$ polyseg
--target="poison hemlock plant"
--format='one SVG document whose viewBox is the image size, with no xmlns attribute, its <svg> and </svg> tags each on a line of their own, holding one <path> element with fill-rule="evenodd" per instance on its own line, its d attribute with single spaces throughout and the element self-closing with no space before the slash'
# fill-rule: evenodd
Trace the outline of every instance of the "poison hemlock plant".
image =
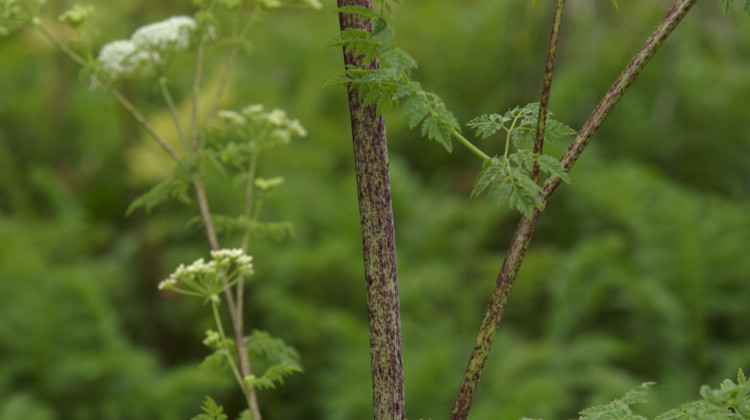
<svg viewBox="0 0 750 420">
<path fill-rule="evenodd" d="M 485 114 L 467 123 L 479 137 L 486 138 L 502 130 L 505 135 L 505 151 L 502 157 L 490 157 L 462 135 L 458 121 L 438 95 L 424 90 L 420 84 L 411 78 L 411 73 L 417 66 L 416 60 L 403 50 L 392 44 L 394 34 L 383 13 L 373 13 L 371 1 L 338 1 L 340 18 L 343 23 L 348 16 L 355 15 L 370 23 L 355 27 L 341 25 L 341 33 L 329 45 L 342 47 L 345 55 L 345 68 L 328 82 L 327 86 L 347 86 L 349 93 L 351 110 L 354 96 L 366 106 L 375 106 L 379 116 L 394 106 L 401 105 L 401 111 L 411 129 L 421 127 L 421 135 L 439 143 L 450 153 L 454 138 L 482 160 L 483 166 L 472 191 L 472 198 L 487 190 L 490 199 L 499 202 L 506 201 L 523 215 L 519 223 L 502 266 L 456 399 L 451 419 L 466 419 L 480 378 L 512 286 L 545 203 L 561 182 L 569 182 L 568 172 L 605 118 L 643 68 L 697 0 L 678 0 L 613 84 L 580 130 L 576 132 L 563 124 L 549 119 L 548 103 L 564 0 L 557 0 L 541 102 L 515 108 L 504 114 Z M 645 384 L 610 404 L 585 410 L 581 419 L 643 418 L 629 410 L 630 405 L 641 401 L 649 384 Z M 560 160 L 542 153 L 544 141 L 576 134 L 574 141 Z M 352 112 L 352 125 L 362 124 L 363 115 Z M 378 404 L 378 391 L 374 388 L 376 418 L 380 419 Z M 727 12 L 732 0 L 720 0 L 723 11 Z M 539 172 L 549 175 L 539 186 Z M 353 128 L 356 160 L 357 129 Z M 385 309 L 377 306 L 367 308 L 371 312 Z M 387 172 L 388 166 L 384 164 L 377 170 Z M 618 1 L 612 0 L 613 7 L 618 8 Z M 352 60 L 351 56 L 359 56 L 359 62 Z M 533 150 L 523 149 L 531 143 Z M 510 153 L 511 142 L 516 148 Z M 367 227 L 363 224 L 363 237 Z M 360 196 L 368 194 L 360 190 Z"/>
<path fill-rule="evenodd" d="M 194 224 L 204 228 L 210 249 L 210 260 L 199 259 L 187 266 L 181 265 L 159 285 L 160 289 L 201 298 L 211 309 L 216 329 L 207 331 L 204 342 L 213 352 L 202 365 L 231 370 L 247 402 L 248 408 L 240 418 L 258 420 L 262 418 L 256 390 L 273 388 L 283 383 L 285 377 L 302 370 L 297 352 L 281 340 L 257 329 L 246 336 L 244 332 L 244 285 L 253 275 L 253 259 L 248 253 L 252 238 L 267 236 L 280 239 L 293 235 L 290 222 L 265 222 L 260 219 L 264 200 L 284 182 L 282 177 L 262 178 L 257 176 L 258 156 L 308 134 L 302 124 L 279 109 L 265 111 L 263 105 L 250 105 L 238 111 L 217 109 L 238 52 L 247 47 L 247 35 L 256 20 L 272 9 L 318 9 L 323 6 L 316 0 L 264 0 L 256 2 L 244 2 L 240 0 L 193 0 L 197 10 L 193 16 L 176 16 L 138 28 L 130 38 L 108 42 L 96 54 L 94 48 L 96 29 L 91 26 L 94 7 L 75 5 L 58 19 L 72 28 L 75 35 L 65 43 L 49 31 L 39 16 L 44 0 L 10 0 L 0 3 L 0 36 L 28 25 L 36 29 L 82 67 L 82 73 L 93 87 L 107 89 L 175 163 L 171 176 L 134 201 L 128 210 L 128 214 L 142 207 L 148 212 L 168 199 L 197 204 L 198 215 L 192 220 Z M 174 123 L 175 143 L 157 131 L 116 85 L 124 80 L 144 80 L 153 84 L 161 95 Z M 193 81 L 190 113 L 186 125 L 170 91 L 170 67 L 175 57 L 189 51 L 195 54 Z M 204 180 L 209 174 L 240 186 L 244 200 L 244 213 L 238 216 L 212 214 Z M 223 65 L 216 68 L 221 81 L 217 89 L 207 96 L 210 110 L 200 118 L 201 84 L 207 65 L 207 54 L 214 49 L 224 53 Z M 207 396 L 202 413 L 196 419 L 227 419 L 222 408 Z M 241 247 L 233 249 L 222 249 L 217 234 L 241 233 Z M 231 325 L 231 332 L 224 329 L 224 305 Z M 260 375 L 252 373 L 251 361 L 256 370 Z"/>
</svg>

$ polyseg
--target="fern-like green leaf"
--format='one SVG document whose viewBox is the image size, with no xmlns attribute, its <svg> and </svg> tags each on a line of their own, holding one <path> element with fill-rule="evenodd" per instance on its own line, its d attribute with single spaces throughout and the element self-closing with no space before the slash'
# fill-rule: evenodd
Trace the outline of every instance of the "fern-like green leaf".
<svg viewBox="0 0 750 420">
<path fill-rule="evenodd" d="M 488 199 L 498 204 L 505 202 L 512 208 L 517 210 L 526 216 L 530 216 L 534 208 L 542 207 L 539 195 L 541 188 L 530 178 L 529 169 L 526 164 L 518 163 L 529 159 L 529 165 L 533 165 L 533 159 L 517 157 L 509 159 L 495 157 L 485 162 L 482 170 L 478 176 L 471 194 L 472 199 L 487 190 Z M 515 161 L 515 165 L 510 164 Z"/>
<path fill-rule="evenodd" d="M 722 12 L 724 16 L 727 16 L 729 12 L 729 8 L 733 5 L 734 1 L 735 0 L 719 0 L 720 7 Z M 745 4 L 743 8 L 745 12 L 749 15 L 750 15 L 750 0 L 746 0 Z"/>
<path fill-rule="evenodd" d="M 383 51 L 379 58 L 382 67 L 390 69 L 395 73 L 393 74 L 399 76 L 402 74 L 410 75 L 411 70 L 418 67 L 417 61 L 409 54 L 404 50 L 400 48 L 390 48 Z"/>
<path fill-rule="evenodd" d="M 206 396 L 205 402 L 201 408 L 204 413 L 196 416 L 190 420 L 227 420 L 228 416 L 223 413 L 223 407 L 217 405 L 213 399 L 208 396 Z"/>
<path fill-rule="evenodd" d="M 477 117 L 469 121 L 466 125 L 474 129 L 478 137 L 485 139 L 493 135 L 502 128 L 506 123 L 510 121 L 508 117 L 495 113 L 493 114 L 485 114 Z"/>
<path fill-rule="evenodd" d="M 452 144 L 451 140 L 453 125 L 457 126 L 457 122 L 445 119 L 445 115 L 434 113 L 427 116 L 423 121 L 421 134 L 429 139 L 434 140 L 443 145 L 448 152 L 452 152 Z"/>
<path fill-rule="evenodd" d="M 239 416 L 236 420 L 254 420 L 252 415 L 249 409 L 246 409 L 241 412 Z"/>
<path fill-rule="evenodd" d="M 635 413 L 631 410 L 630 406 L 639 403 L 646 401 L 645 397 L 649 388 L 655 383 L 649 382 L 641 385 L 630 391 L 620 398 L 616 399 L 609 403 L 588 408 L 580 412 L 581 415 L 580 420 L 597 420 L 618 419 L 647 420 L 646 418 Z"/>
<path fill-rule="evenodd" d="M 252 355 L 260 356 L 269 367 L 266 370 L 261 376 L 252 376 L 245 379 L 246 384 L 251 387 L 257 389 L 265 389 L 274 388 L 278 384 L 283 384 L 284 378 L 294 373 L 302 372 L 303 370 L 299 362 L 299 355 L 294 348 L 286 344 L 283 340 L 273 337 L 266 332 L 255 330 L 246 339 L 247 351 Z"/>
<path fill-rule="evenodd" d="M 706 385 L 700 388 L 700 394 L 707 403 L 711 406 L 722 408 L 725 413 L 730 412 L 738 414 L 740 418 L 750 418 L 750 385 L 741 368 L 738 373 L 738 378 L 736 383 L 728 379 L 722 382 L 718 390 L 713 389 Z"/>
<path fill-rule="evenodd" d="M 410 129 L 414 129 L 429 113 L 430 109 L 425 102 L 419 97 L 412 97 L 404 103 L 404 104 L 401 108 L 401 114 L 408 119 L 408 125 Z"/>
<path fill-rule="evenodd" d="M 484 162 L 483 167 L 474 184 L 470 197 L 474 198 L 478 196 L 488 188 L 488 186 L 496 182 L 505 178 L 506 174 L 504 161 L 496 157 Z"/>
<path fill-rule="evenodd" d="M 564 169 L 560 161 L 552 156 L 543 154 L 539 156 L 537 153 L 534 157 L 542 172 L 560 177 L 565 183 L 570 183 L 570 178 L 568 174 Z"/>
<path fill-rule="evenodd" d="M 529 150 L 523 149 L 516 152 L 510 155 L 509 158 L 518 167 L 523 168 L 524 173 L 528 174 L 532 171 L 534 164 L 537 160 L 534 154 Z"/>
<path fill-rule="evenodd" d="M 541 189 L 538 184 L 533 181 L 525 168 L 514 167 L 511 171 L 511 175 L 508 179 L 512 186 L 511 193 L 508 202 L 511 208 L 514 208 L 525 216 L 530 217 L 532 212 L 536 208 L 541 208 L 542 204 L 539 196 Z"/>
<path fill-rule="evenodd" d="M 189 203 L 190 199 L 188 193 L 190 185 L 184 180 L 179 178 L 171 177 L 153 187 L 148 191 L 137 198 L 132 202 L 126 211 L 126 215 L 130 215 L 135 210 L 143 206 L 148 214 L 152 209 L 169 199 L 174 198 L 184 203 Z"/>
</svg>

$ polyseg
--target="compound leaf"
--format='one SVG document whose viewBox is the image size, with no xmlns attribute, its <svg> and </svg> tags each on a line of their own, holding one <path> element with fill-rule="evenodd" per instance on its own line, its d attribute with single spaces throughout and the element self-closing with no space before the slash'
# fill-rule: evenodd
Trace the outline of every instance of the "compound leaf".
<svg viewBox="0 0 750 420">
<path fill-rule="evenodd" d="M 201 408 L 204 413 L 194 417 L 190 420 L 227 420 L 228 416 L 223 413 L 223 407 L 216 404 L 214 400 L 208 396 L 206 396 L 206 400 Z"/>
<path fill-rule="evenodd" d="M 546 173 L 560 177 L 565 183 L 570 183 L 570 178 L 568 174 L 564 169 L 560 161 L 552 156 L 548 155 L 536 155 L 535 160 L 538 164 L 541 171 Z"/>
</svg>

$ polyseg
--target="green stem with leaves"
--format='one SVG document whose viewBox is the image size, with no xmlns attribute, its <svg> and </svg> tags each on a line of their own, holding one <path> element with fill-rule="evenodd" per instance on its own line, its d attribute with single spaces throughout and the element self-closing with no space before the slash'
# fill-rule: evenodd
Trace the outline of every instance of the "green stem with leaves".
<svg viewBox="0 0 750 420">
<path fill-rule="evenodd" d="M 507 300 L 537 223 L 541 215 L 541 210 L 535 208 L 530 216 L 525 216 L 520 220 L 504 260 L 494 288 L 463 378 L 450 419 L 467 419 L 472 404 L 476 389 L 481 378 L 484 366 L 498 328 Z M 663 43 L 698 0 L 678 0 L 658 25 L 613 84 L 584 124 L 561 160 L 566 172 L 572 167 L 609 113 Z M 550 176 L 542 186 L 541 202 L 545 205 L 562 181 L 559 176 Z"/>
<path fill-rule="evenodd" d="M 374 420 L 404 419 L 404 394 L 400 316 L 394 227 L 389 174 L 388 156 L 384 116 L 378 115 L 375 104 L 364 106 L 357 89 L 349 90 L 349 103 L 362 236 L 369 321 Z M 372 20 L 355 14 L 339 13 L 341 32 L 351 27 L 372 33 L 373 27 Z M 363 57 L 344 50 L 344 61 L 346 66 L 352 65 L 361 68 L 374 69 L 378 68 L 378 61 L 364 62 Z M 372 10 L 371 0 L 338 0 L 338 7 L 361 6 Z"/>
<path fill-rule="evenodd" d="M 242 378 L 252 377 L 252 373 L 244 337 L 244 327 L 242 305 L 235 297 L 231 288 L 227 286 L 225 276 L 221 279 L 225 283 L 224 294 L 236 344 L 236 354 Z M 194 73 L 191 116 L 191 145 L 193 154 L 197 155 L 200 151 L 202 144 L 199 128 L 199 111 L 201 84 L 206 38 L 202 37 L 198 43 Z M 205 188 L 199 168 L 195 167 L 193 171 L 195 193 L 209 244 L 212 250 L 219 250 L 220 246 L 213 222 Z M 239 384 L 247 400 L 253 420 L 262 420 L 257 395 L 254 388 L 250 388 L 242 379 Z M 229 60 L 226 64 L 224 69 L 225 79 L 233 60 Z M 217 2 L 212 0 L 207 6 L 206 10 L 211 11 Z M 221 95 L 220 91 L 214 96 L 216 105 Z M 221 83 L 219 89 L 224 89 Z"/>
</svg>

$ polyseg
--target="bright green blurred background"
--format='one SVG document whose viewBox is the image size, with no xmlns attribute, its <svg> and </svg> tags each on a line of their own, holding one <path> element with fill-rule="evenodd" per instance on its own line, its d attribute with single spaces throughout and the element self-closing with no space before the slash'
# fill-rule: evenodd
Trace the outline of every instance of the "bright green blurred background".
<svg viewBox="0 0 750 420">
<path fill-rule="evenodd" d="M 714 0 L 699 2 L 607 120 L 572 173 L 572 184 L 563 186 L 548 205 L 520 273 L 478 391 L 471 419 L 569 418 L 582 408 L 608 400 L 647 380 L 658 382 L 642 412 L 649 416 L 695 398 L 700 385 L 735 376 L 738 368 L 750 369 L 750 266 L 746 257 L 750 236 L 750 113 L 750 19 L 737 8 L 725 19 Z M 129 202 L 157 182 L 170 162 L 107 92 L 89 90 L 74 64 L 37 33 L 26 29 L 0 41 L 0 420 L 185 419 L 196 414 L 204 395 L 211 394 L 233 414 L 242 406 L 229 376 L 218 376 L 196 368 L 207 352 L 200 342 L 212 319 L 201 301 L 159 294 L 155 285 L 179 264 L 207 255 L 207 246 L 200 230 L 185 225 L 196 210 L 175 203 L 125 217 Z M 259 239 L 252 246 L 257 273 L 248 293 L 247 324 L 280 337 L 298 349 L 305 369 L 279 389 L 259 393 L 266 419 L 362 419 L 371 417 L 369 354 L 360 241 L 346 92 L 321 86 L 342 66 L 341 50 L 323 47 L 339 30 L 332 1 L 320 12 L 271 12 L 253 31 L 254 52 L 241 58 L 225 106 L 234 109 L 254 102 L 285 109 L 307 127 L 310 136 L 263 158 L 260 175 L 286 177 L 285 187 L 267 205 L 266 220 L 292 220 L 297 236 L 282 243 Z M 468 196 L 480 162 L 461 147 L 450 154 L 411 131 L 395 111 L 387 115 L 399 259 L 407 417 L 441 419 L 448 416 L 482 316 L 518 215 Z M 406 0 L 393 11 L 398 42 L 421 63 L 414 77 L 443 97 L 460 121 L 538 100 L 552 8 L 552 0 L 495 2 Z M 618 12 L 607 1 L 569 0 L 550 105 L 557 118 L 578 129 L 629 58 L 672 4 L 667 0 L 622 1 Z M 176 14 L 191 14 L 190 1 L 97 2 L 96 24 L 103 29 L 98 44 L 129 36 L 138 26 Z M 129 83 L 122 88 L 160 129 L 171 130 L 156 90 L 145 83 Z M 236 213 L 242 206 L 241 192 L 224 179 L 210 184 L 215 210 Z M 69 34 L 54 20 L 71 2 L 50 0 L 43 10 L 44 20 L 62 38 Z M 174 68 L 174 92 L 179 101 L 187 101 L 189 66 Z M 499 138 L 482 145 L 489 153 L 503 152 Z M 547 147 L 559 157 L 566 145 Z"/>
</svg>

